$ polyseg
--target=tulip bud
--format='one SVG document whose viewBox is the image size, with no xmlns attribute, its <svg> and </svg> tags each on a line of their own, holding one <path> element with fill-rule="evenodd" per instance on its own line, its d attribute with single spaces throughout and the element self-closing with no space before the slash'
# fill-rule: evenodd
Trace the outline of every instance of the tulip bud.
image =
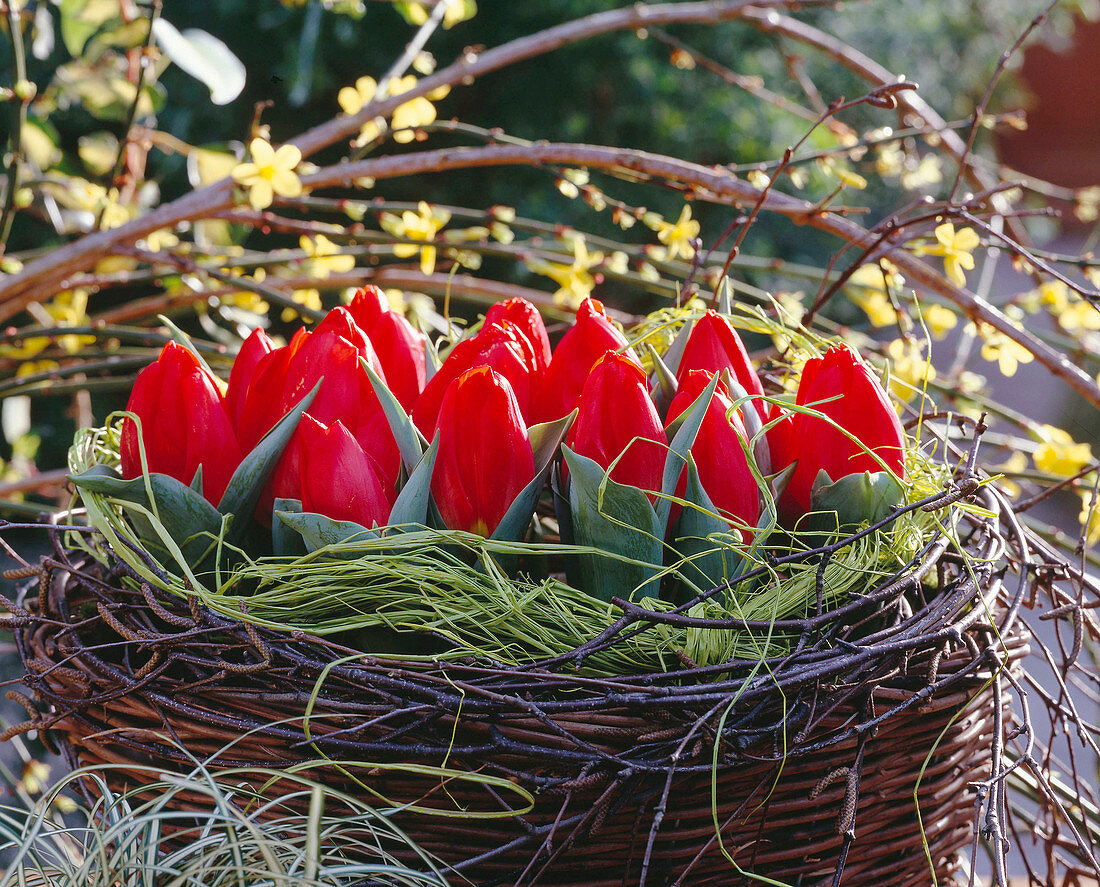
<svg viewBox="0 0 1100 887">
<path fill-rule="evenodd" d="M 386 297 L 377 286 L 368 286 L 360 289 L 355 295 L 347 309 L 356 322 L 367 334 L 383 368 L 388 385 L 406 412 L 411 413 L 426 381 L 425 346 L 426 336 L 417 330 L 401 315 L 391 310 Z"/>
<path fill-rule="evenodd" d="M 485 316 L 486 324 L 498 323 L 505 320 L 514 324 L 529 343 L 531 347 L 537 373 L 541 376 L 547 371 L 551 358 L 551 349 L 546 329 L 538 309 L 530 302 L 521 298 L 513 298 L 491 305 Z"/>
<path fill-rule="evenodd" d="M 274 344 L 262 329 L 257 328 L 243 343 L 234 361 L 225 398 L 227 411 L 234 428 L 238 426 L 240 415 L 250 382 L 261 359 L 275 349 Z"/>
<path fill-rule="evenodd" d="M 508 379 L 486 365 L 465 371 L 451 383 L 443 399 L 437 425 L 439 438 L 437 455 L 431 485 L 433 498 L 447 528 L 465 530 L 488 537 L 494 532 L 515 498 L 535 476 L 533 456 L 524 420 Z"/>
<path fill-rule="evenodd" d="M 233 473 L 241 461 L 242 454 L 216 380 L 189 350 L 175 343 L 167 343 L 153 364 L 143 370 L 136 380 L 127 405 L 141 420 L 141 437 L 149 472 L 167 474 L 185 484 L 191 483 L 201 464 L 203 495 L 215 505 L 219 502 Z M 120 451 L 123 478 L 129 479 L 141 475 L 142 466 L 137 423 L 127 419 L 123 424 Z"/>
<path fill-rule="evenodd" d="M 310 415 L 321 424 L 330 425 L 340 420 L 358 442 L 380 465 L 391 484 L 395 484 L 400 470 L 400 455 L 388 422 L 360 359 L 364 355 L 378 364 L 370 343 L 343 309 L 335 309 L 313 333 L 301 329 L 284 348 L 277 349 L 260 360 L 248 389 L 239 423 L 239 437 L 246 452 L 323 378 L 322 383 L 309 408 Z M 298 461 L 301 436 L 296 431 L 276 467 L 260 502 L 258 514 L 261 520 L 269 520 L 274 498 L 300 498 L 300 473 Z"/>
<path fill-rule="evenodd" d="M 532 388 L 537 385 L 531 347 L 519 330 L 509 320 L 498 323 L 486 323 L 476 335 L 457 343 L 422 392 L 413 413 L 413 421 L 427 439 L 433 438 L 443 400 L 453 381 L 469 369 L 487 365 L 507 379 L 525 422 L 530 418 Z"/>
<path fill-rule="evenodd" d="M 828 350 L 824 357 L 811 359 L 804 367 L 797 392 L 796 404 L 812 408 L 827 416 L 856 439 L 851 439 L 826 420 L 798 412 L 791 421 L 790 456 L 797 465 L 779 505 L 784 521 L 792 523 L 811 509 L 813 483 L 822 469 L 833 483 L 850 474 L 883 471 L 883 464 L 899 478 L 904 478 L 905 438 L 899 419 L 879 381 L 868 367 L 848 347 L 838 346 Z"/>
<path fill-rule="evenodd" d="M 660 489 L 667 450 L 667 437 L 649 393 L 645 374 L 641 367 L 624 355 L 609 351 L 599 359 L 588 376 L 577 402 L 579 412 L 568 437 L 568 445 L 575 452 L 591 459 L 605 469 L 611 468 L 610 477 L 616 483 L 637 487 L 647 492 L 652 502 Z"/>
<path fill-rule="evenodd" d="M 340 420 L 326 427 L 307 413 L 302 418 L 297 432 L 300 437 L 299 469 L 302 511 L 322 514 L 332 519 L 352 521 L 368 528 L 387 524 L 392 503 L 393 486 L 376 460 L 364 450 Z"/>
<path fill-rule="evenodd" d="M 763 388 L 738 333 L 724 317 L 712 310 L 708 310 L 693 326 L 677 369 L 677 379 L 680 384 L 692 370 L 702 370 L 714 374 L 728 367 L 736 382 L 750 395 L 763 395 Z M 763 421 L 767 421 L 768 407 L 764 401 L 757 399 L 752 402 Z"/>
<path fill-rule="evenodd" d="M 697 467 L 700 483 L 713 504 L 728 521 L 734 519 L 751 527 L 756 527 L 760 512 L 759 490 L 741 442 L 748 439 L 740 415 L 723 384 L 719 382 L 711 398 L 690 451 Z M 670 423 L 688 409 L 710 383 L 711 374 L 701 370 L 691 370 L 683 379 L 669 408 L 668 419 Z M 679 481 L 677 496 L 683 497 L 686 472 Z"/>
<path fill-rule="evenodd" d="M 626 350 L 627 340 L 606 316 L 602 303 L 587 297 L 576 312 L 576 323 L 566 333 L 556 347 L 543 380 L 537 412 L 538 421 L 545 422 L 556 420 L 570 413 L 574 407 L 593 366 L 606 352 Z M 628 351 L 627 355 L 633 359 L 635 355 Z"/>
</svg>

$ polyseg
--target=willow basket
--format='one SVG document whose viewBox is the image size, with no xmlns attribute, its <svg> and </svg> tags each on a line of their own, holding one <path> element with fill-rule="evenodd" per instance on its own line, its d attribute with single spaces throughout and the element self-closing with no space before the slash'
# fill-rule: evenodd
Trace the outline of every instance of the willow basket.
<svg viewBox="0 0 1100 887">
<path fill-rule="evenodd" d="M 584 678 L 569 660 L 528 668 L 497 667 L 483 662 L 410 662 L 367 656 L 327 640 L 257 628 L 149 588 L 114 558 L 106 565 L 58 547 L 17 606 L 17 643 L 42 713 L 27 725 L 54 737 L 73 764 L 109 764 L 118 789 L 139 786 L 154 777 L 149 769 L 189 772 L 198 759 L 226 767 L 297 768 L 342 790 L 355 790 L 379 806 L 395 806 L 397 821 L 419 845 L 452 867 L 455 884 L 632 885 L 756 883 L 740 870 L 790 884 L 925 885 L 948 878 L 958 865 L 958 852 L 975 840 L 975 789 L 996 771 L 995 751 L 1008 728 L 1007 694 L 996 692 L 1001 675 L 1026 655 L 1026 636 L 1013 625 L 1018 601 L 1006 600 L 997 565 L 1004 545 L 991 522 L 976 522 L 966 543 L 975 556 L 965 569 L 943 540 L 931 546 L 921 564 L 812 625 L 788 657 L 613 679 Z"/>
</svg>

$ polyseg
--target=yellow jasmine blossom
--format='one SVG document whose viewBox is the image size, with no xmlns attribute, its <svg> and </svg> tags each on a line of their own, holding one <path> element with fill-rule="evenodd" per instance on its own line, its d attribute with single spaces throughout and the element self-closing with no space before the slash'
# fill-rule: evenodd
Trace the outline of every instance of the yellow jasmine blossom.
<svg viewBox="0 0 1100 887">
<path fill-rule="evenodd" d="M 41 305 L 34 305 L 31 312 L 43 327 L 73 327 L 90 325 L 91 321 L 87 314 L 88 290 L 75 289 L 60 293 L 51 302 Z M 45 350 L 54 340 L 66 353 L 75 354 L 85 345 L 94 343 L 97 337 L 90 335 L 63 334 L 59 336 L 34 336 L 24 339 L 20 346 L 0 345 L 0 356 L 26 360 Z"/>
<path fill-rule="evenodd" d="M 916 164 L 906 163 L 907 170 L 900 177 L 901 186 L 908 190 L 915 190 L 925 185 L 936 184 L 943 180 L 940 158 L 934 154 L 927 154 Z"/>
<path fill-rule="evenodd" d="M 442 24 L 444 29 L 448 29 L 472 17 L 476 12 L 476 4 L 471 0 L 443 0 L 446 7 Z M 428 19 L 428 11 L 422 3 L 414 1 L 405 5 L 405 12 L 408 18 L 413 24 L 418 26 L 424 24 Z"/>
<path fill-rule="evenodd" d="M 179 244 L 179 238 L 169 229 L 165 228 L 152 232 L 142 240 L 137 242 L 150 252 L 161 252 Z"/>
<path fill-rule="evenodd" d="M 972 270 L 976 264 L 972 252 L 980 243 L 978 235 L 973 229 L 966 227 L 960 229 L 956 232 L 954 225 L 948 221 L 939 225 L 935 230 L 936 243 L 920 245 L 915 250 L 916 255 L 932 255 L 944 257 L 945 273 L 958 287 L 966 286 L 965 270 Z"/>
<path fill-rule="evenodd" d="M 1018 475 L 1027 469 L 1027 455 L 1016 449 L 1003 464 L 989 468 L 991 472 L 1007 475 Z M 1021 488 L 1017 482 L 1007 477 L 1002 477 L 997 480 L 999 486 L 1012 497 L 1020 496 Z"/>
<path fill-rule="evenodd" d="M 329 277 L 333 273 L 344 273 L 351 270 L 355 265 L 355 256 L 340 254 L 340 248 L 321 233 L 314 238 L 307 236 L 302 236 L 299 242 L 302 249 L 310 258 L 305 264 L 306 273 L 314 277 L 323 279 Z"/>
<path fill-rule="evenodd" d="M 420 96 L 398 106 L 392 114 L 392 127 L 395 131 L 394 140 L 400 143 L 410 143 L 415 137 L 414 129 L 432 122 L 437 118 L 436 110 L 430 99 L 440 99 L 448 93 L 449 87 L 442 87 L 430 93 L 429 97 Z M 337 100 L 345 114 L 352 115 L 358 114 L 362 108 L 377 98 L 382 97 L 379 85 L 372 77 L 365 76 L 357 79 L 354 87 L 344 87 L 338 92 Z M 376 139 L 386 128 L 385 118 L 378 117 L 364 123 L 354 143 L 358 148 Z M 408 75 L 389 82 L 384 95 L 395 96 L 400 95 L 412 89 L 418 81 L 414 75 Z"/>
<path fill-rule="evenodd" d="M 1011 377 L 1016 373 L 1019 364 L 1032 362 L 1034 358 L 1030 351 L 1004 334 L 984 325 L 977 330 L 983 340 L 981 355 L 985 360 L 997 363 L 1002 374 L 1006 377 Z"/>
<path fill-rule="evenodd" d="M 879 175 L 885 177 L 896 177 L 903 173 L 905 166 L 905 153 L 896 142 L 888 142 L 878 146 L 875 162 L 875 168 Z"/>
<path fill-rule="evenodd" d="M 28 794 L 33 795 L 41 793 L 46 787 L 50 772 L 50 766 L 37 760 L 29 760 L 24 763 L 22 773 L 22 787 Z"/>
<path fill-rule="evenodd" d="M 691 243 L 692 239 L 697 238 L 700 232 L 700 225 L 698 221 L 692 219 L 690 205 L 685 204 L 676 223 L 672 224 L 662 220 L 657 230 L 658 240 L 668 247 L 663 258 L 670 260 L 679 257 L 689 260 L 694 256 L 695 250 Z"/>
<path fill-rule="evenodd" d="M 900 289 L 904 283 L 904 279 L 893 264 L 883 259 L 880 263 L 873 263 L 861 266 L 849 278 L 848 296 L 865 311 L 873 327 L 880 328 L 897 322 L 897 312 L 888 297 L 888 292 Z"/>
<path fill-rule="evenodd" d="M 322 310 L 322 305 L 320 293 L 317 289 L 302 289 L 293 291 L 292 297 L 295 302 L 308 309 L 318 312 Z M 299 312 L 289 307 L 285 307 L 281 314 L 281 320 L 288 323 L 298 317 Z"/>
<path fill-rule="evenodd" d="M 409 258 L 419 253 L 422 274 L 429 275 L 434 271 L 437 254 L 434 240 L 438 231 L 448 223 L 451 217 L 450 212 L 430 205 L 422 200 L 418 204 L 418 212 L 404 211 L 400 217 L 392 213 L 382 213 L 380 217 L 380 225 L 387 232 L 396 237 L 425 242 L 423 247 L 412 244 L 395 244 L 392 249 L 398 258 Z"/>
<path fill-rule="evenodd" d="M 1042 432 L 1045 438 L 1034 453 L 1033 458 L 1038 469 L 1062 477 L 1070 477 L 1082 470 L 1092 459 L 1091 446 L 1087 443 L 1076 443 L 1068 432 L 1063 429 L 1049 425 L 1042 425 Z"/>
<path fill-rule="evenodd" d="M 957 325 L 958 319 L 954 311 L 942 305 L 934 304 L 922 308 L 921 315 L 925 325 L 934 338 L 938 340 L 943 339 L 949 330 L 954 329 Z"/>
<path fill-rule="evenodd" d="M 1067 332 L 1075 333 L 1100 330 L 1100 308 L 1089 302 L 1075 296 L 1056 316 L 1059 323 Z"/>
<path fill-rule="evenodd" d="M 239 164 L 231 171 L 232 178 L 241 186 L 249 189 L 249 202 L 254 209 L 261 210 L 271 205 L 275 195 L 291 198 L 298 197 L 302 192 L 302 185 L 294 170 L 301 161 L 301 152 L 295 145 L 282 145 L 276 151 L 267 140 L 256 138 L 251 141 L 249 148 L 253 161 Z"/>
<path fill-rule="evenodd" d="M 534 273 L 549 277 L 559 284 L 559 288 L 554 294 L 554 302 L 575 309 L 593 290 L 597 281 L 589 270 L 602 262 L 604 257 L 602 252 L 588 253 L 583 236 L 573 235 L 574 259 L 571 265 L 542 261 L 532 261 L 527 264 Z"/>
<path fill-rule="evenodd" d="M 916 393 L 925 390 L 927 384 L 935 378 L 936 372 L 924 350 L 921 342 L 899 338 L 890 342 L 887 348 L 887 354 L 890 360 L 890 387 L 894 394 L 904 400 L 911 400 Z"/>
<path fill-rule="evenodd" d="M 101 208 L 99 226 L 101 230 L 107 230 L 121 226 L 130 220 L 132 214 L 129 208 L 118 203 L 119 195 L 118 189 L 112 188 L 105 196 Z"/>
</svg>

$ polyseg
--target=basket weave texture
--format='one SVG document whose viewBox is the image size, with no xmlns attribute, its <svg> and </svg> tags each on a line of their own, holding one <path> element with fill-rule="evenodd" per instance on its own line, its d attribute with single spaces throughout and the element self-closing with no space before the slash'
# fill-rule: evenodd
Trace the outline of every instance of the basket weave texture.
<svg viewBox="0 0 1100 887">
<path fill-rule="evenodd" d="M 568 663 L 520 669 L 470 662 L 407 662 L 363 655 L 323 639 L 256 628 L 143 586 L 117 561 L 108 566 L 58 550 L 21 602 L 29 616 L 16 633 L 29 684 L 46 711 L 36 725 L 55 738 L 74 764 L 110 763 L 117 788 L 139 786 L 156 777 L 144 767 L 184 772 L 216 755 L 215 766 L 299 767 L 324 782 L 374 799 L 379 806 L 413 804 L 463 816 L 400 812 L 396 820 L 420 845 L 454 868 L 454 883 L 570 885 L 752 884 L 734 866 L 790 884 L 860 884 L 927 885 L 954 872 L 960 849 L 974 841 L 974 786 L 990 776 L 996 732 L 1006 730 L 1007 710 L 995 712 L 993 677 L 1026 655 L 1026 635 L 1014 629 L 991 556 L 974 571 L 940 569 L 940 591 L 926 595 L 916 577 L 901 577 L 820 641 L 805 644 L 781 661 L 728 663 L 719 668 L 611 679 L 585 678 Z M 862 625 L 865 644 L 842 640 L 850 625 Z M 996 555 L 994 539 L 982 553 Z"/>
</svg>

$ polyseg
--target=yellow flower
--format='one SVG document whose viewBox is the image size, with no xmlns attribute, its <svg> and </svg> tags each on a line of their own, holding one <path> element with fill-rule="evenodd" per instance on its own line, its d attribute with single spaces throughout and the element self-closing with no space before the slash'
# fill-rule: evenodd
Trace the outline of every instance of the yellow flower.
<svg viewBox="0 0 1100 887">
<path fill-rule="evenodd" d="M 917 392 L 925 390 L 927 384 L 935 378 L 936 372 L 929 359 L 923 352 L 923 346 L 921 342 L 899 338 L 890 342 L 886 349 L 890 360 L 890 386 L 895 395 L 904 400 L 910 400 Z"/>
<path fill-rule="evenodd" d="M 476 5 L 468 0 L 442 0 L 446 6 L 442 25 L 445 30 L 472 17 L 476 12 Z M 428 12 L 424 5 L 414 0 L 405 6 L 405 12 L 411 22 L 418 26 L 424 24 L 428 19 Z"/>
<path fill-rule="evenodd" d="M 400 143 L 410 143 L 415 137 L 414 129 L 432 122 L 437 118 L 436 110 L 429 98 L 438 100 L 447 94 L 448 88 L 442 87 L 430 93 L 430 97 L 420 96 L 398 106 L 392 114 L 392 127 L 395 131 L 394 140 Z M 344 87 L 338 92 L 337 100 L 345 114 L 352 115 L 358 114 L 362 108 L 384 94 L 373 77 L 365 76 L 357 79 L 354 87 Z M 376 139 L 386 128 L 385 118 L 378 117 L 364 123 L 354 145 L 360 147 Z M 396 96 L 411 90 L 418 82 L 416 76 L 408 75 L 389 82 L 385 95 Z"/>
<path fill-rule="evenodd" d="M 983 340 L 981 355 L 985 360 L 997 363 L 1002 374 L 1006 377 L 1012 377 L 1016 372 L 1019 364 L 1032 362 L 1034 358 L 1030 351 L 1002 333 L 983 326 L 980 332 Z"/>
<path fill-rule="evenodd" d="M 1071 302 L 1065 306 L 1061 312 L 1056 315 L 1058 322 L 1067 332 L 1074 333 L 1090 330 L 1100 330 L 1100 308 L 1093 304 L 1075 296 Z"/>
<path fill-rule="evenodd" d="M 43 791 L 47 784 L 50 772 L 50 766 L 37 760 L 29 760 L 24 763 L 22 773 L 22 787 L 29 795 L 36 795 Z"/>
<path fill-rule="evenodd" d="M 381 213 L 380 224 L 383 229 L 394 236 L 426 243 L 423 247 L 412 244 L 395 244 L 392 249 L 398 258 L 409 258 L 419 253 L 422 274 L 429 275 L 434 271 L 437 253 L 434 241 L 437 232 L 450 221 L 451 215 L 449 211 L 432 206 L 421 200 L 418 204 L 418 212 L 404 211 L 400 217 L 391 213 Z"/>
<path fill-rule="evenodd" d="M 1042 425 L 1042 432 L 1045 438 L 1040 444 L 1033 456 L 1036 467 L 1043 471 L 1062 477 L 1070 477 L 1082 470 L 1092 459 L 1091 446 L 1086 443 L 1076 443 L 1068 432 L 1063 429 L 1049 425 Z"/>
<path fill-rule="evenodd" d="M 295 302 L 304 307 L 318 312 L 322 310 L 322 305 L 320 293 L 317 289 L 302 289 L 293 291 L 292 296 Z M 285 307 L 281 314 L 281 320 L 288 323 L 298 317 L 298 312 L 289 307 Z"/>
<path fill-rule="evenodd" d="M 118 189 L 112 188 L 106 195 L 102 206 L 99 225 L 101 230 L 107 230 L 121 226 L 130 220 L 132 214 L 130 209 L 120 204 Z"/>
<path fill-rule="evenodd" d="M 604 257 L 602 252 L 588 253 L 583 236 L 574 234 L 573 239 L 574 259 L 571 265 L 542 261 L 529 261 L 528 266 L 534 273 L 549 277 L 559 284 L 559 288 L 554 294 L 554 302 L 573 308 L 578 307 L 585 297 L 590 295 L 597 282 L 589 270 L 602 262 Z"/>
<path fill-rule="evenodd" d="M 232 171 L 232 177 L 238 184 L 249 189 L 249 202 L 254 209 L 261 210 L 271 205 L 275 195 L 291 198 L 298 197 L 302 192 L 302 184 L 294 171 L 301 160 L 301 152 L 295 145 L 282 145 L 276 151 L 267 140 L 255 137 L 249 147 L 253 161 L 239 164 Z"/>
<path fill-rule="evenodd" d="M 904 283 L 904 279 L 897 271 L 896 267 L 886 260 L 880 262 L 864 265 L 857 269 L 849 278 L 850 286 L 847 291 L 850 298 L 864 310 L 873 326 L 878 328 L 894 324 L 897 320 L 897 313 L 888 297 L 889 292 L 899 290 Z"/>
<path fill-rule="evenodd" d="M 915 250 L 916 255 L 934 255 L 943 257 L 946 274 L 958 287 L 966 286 L 965 270 L 974 269 L 975 261 L 971 251 L 979 245 L 979 236 L 973 229 L 965 227 L 956 232 L 953 224 L 948 221 L 939 225 L 935 230 L 936 243 L 920 245 Z"/>
<path fill-rule="evenodd" d="M 323 279 L 329 277 L 333 273 L 344 273 L 351 270 L 355 265 L 355 256 L 340 254 L 339 247 L 323 235 L 319 234 L 314 239 L 304 235 L 300 239 L 300 245 L 303 250 L 310 258 L 305 264 L 306 273 L 313 277 Z"/>
<path fill-rule="evenodd" d="M 949 330 L 954 329 L 957 325 L 958 319 L 954 311 L 942 305 L 932 304 L 922 309 L 921 315 L 925 325 L 933 337 L 938 340 L 943 339 Z"/>
<path fill-rule="evenodd" d="M 146 249 L 151 252 L 162 252 L 178 244 L 180 239 L 169 229 L 165 228 L 152 232 L 143 240 L 138 242 Z"/>
<path fill-rule="evenodd" d="M 698 237 L 700 230 L 700 225 L 698 221 L 692 219 L 690 205 L 685 204 L 675 225 L 662 220 L 657 229 L 658 240 L 667 246 L 663 259 L 670 260 L 679 257 L 689 260 L 693 257 L 695 250 L 690 240 Z"/>
<path fill-rule="evenodd" d="M 1027 456 L 1019 450 L 1014 450 L 1005 462 L 999 465 L 990 467 L 990 473 L 1000 473 L 1004 475 L 1019 475 L 1027 469 Z M 1019 484 L 1008 477 L 1002 477 L 997 480 L 999 486 L 1012 497 L 1019 497 L 1021 490 Z"/>
<path fill-rule="evenodd" d="M 875 168 L 879 175 L 885 177 L 895 177 L 900 175 L 904 172 L 906 155 L 897 142 L 888 142 L 878 146 L 875 162 Z"/>
<path fill-rule="evenodd" d="M 87 326 L 92 323 L 87 314 L 88 291 L 82 288 L 60 293 L 50 302 L 43 305 L 35 305 L 31 312 L 43 327 L 66 327 Z M 94 343 L 97 337 L 90 335 L 65 334 L 58 336 L 34 336 L 24 339 L 20 346 L 0 345 L 0 356 L 26 360 L 45 350 L 54 340 L 66 353 L 75 354 L 85 345 Z M 20 375 L 25 367 L 20 366 Z"/>
<path fill-rule="evenodd" d="M 927 154 L 917 164 L 907 163 L 907 169 L 901 176 L 900 180 L 902 187 L 908 190 L 915 190 L 925 185 L 940 183 L 943 179 L 940 158 L 934 154 Z"/>
</svg>

